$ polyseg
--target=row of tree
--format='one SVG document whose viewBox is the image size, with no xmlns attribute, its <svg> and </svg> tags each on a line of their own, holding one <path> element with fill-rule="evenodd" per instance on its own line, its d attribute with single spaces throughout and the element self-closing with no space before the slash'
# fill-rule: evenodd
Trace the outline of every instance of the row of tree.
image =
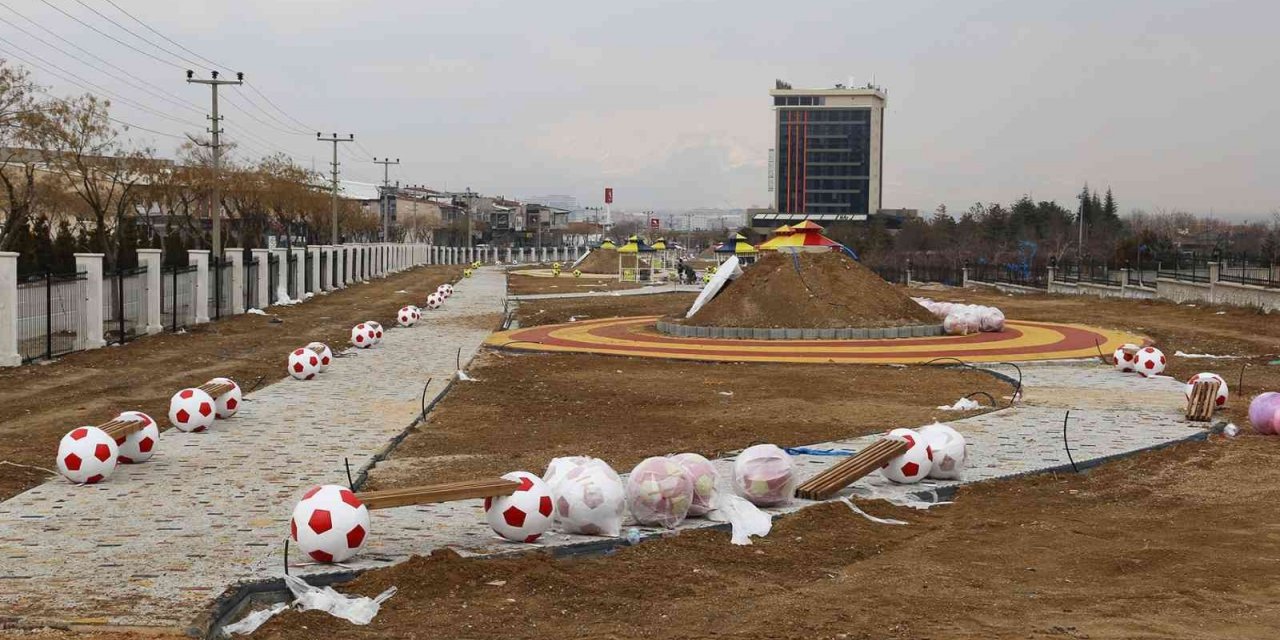
<svg viewBox="0 0 1280 640">
<path fill-rule="evenodd" d="M 49 97 L 23 67 L 0 60 L 0 250 L 19 251 L 24 271 L 67 269 L 67 249 L 104 253 L 108 269 L 131 265 L 137 246 L 209 248 L 211 227 L 209 212 L 215 177 L 209 140 L 194 137 L 182 146 L 174 160 L 159 159 L 151 148 L 133 143 L 126 135 L 129 129 L 111 117 L 109 102 L 88 94 L 69 98 Z M 330 191 L 322 178 L 282 154 L 256 159 L 240 154 L 234 144 L 223 144 L 223 165 L 217 176 L 225 227 L 222 236 L 225 246 L 266 247 L 268 236 L 284 236 L 313 242 L 328 241 L 331 225 Z M 377 213 L 364 211 L 356 202 L 342 200 L 338 215 L 343 240 L 370 240 L 380 229 Z"/>
</svg>

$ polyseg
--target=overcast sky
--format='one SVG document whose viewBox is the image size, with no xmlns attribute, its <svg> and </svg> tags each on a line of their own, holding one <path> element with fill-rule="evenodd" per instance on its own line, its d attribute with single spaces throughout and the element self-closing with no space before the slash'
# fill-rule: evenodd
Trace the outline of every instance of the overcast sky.
<svg viewBox="0 0 1280 640">
<path fill-rule="evenodd" d="M 382 178 L 370 155 L 400 157 L 391 179 L 512 196 L 568 193 L 598 205 L 604 186 L 615 187 L 617 207 L 630 210 L 767 205 L 767 161 L 772 135 L 769 90 L 779 77 L 799 88 L 874 81 L 887 89 L 884 206 L 931 210 L 942 202 L 955 212 L 978 200 L 1007 202 L 1024 193 L 1069 205 L 1082 184 L 1113 188 L 1123 209 L 1177 210 L 1259 219 L 1280 206 L 1280 45 L 1275 35 L 1280 2 L 1087 1 L 933 2 L 776 1 L 672 2 L 465 2 L 450 0 L 113 0 L 136 17 L 199 55 L 238 70 L 289 116 L 280 115 L 258 94 L 224 91 L 271 129 L 224 102 L 228 136 L 252 135 L 249 145 L 282 150 L 326 170 L 331 147 L 314 141 L 314 133 L 290 134 L 276 129 L 290 128 L 355 134 L 361 145 L 343 154 L 343 176 L 366 181 Z M 102 0 L 0 0 L 0 47 L 36 56 L 174 118 L 200 126 L 200 113 L 139 91 L 122 82 L 30 39 L 15 24 L 85 61 L 104 66 L 15 15 L 15 10 L 88 51 L 204 109 L 210 90 L 183 83 L 184 63 L 137 40 L 85 6 L 180 54 L 193 59 Z M 116 101 L 117 118 L 166 133 L 179 134 L 196 128 Z M 49 6 L 53 5 L 176 66 L 145 56 L 90 30 Z M 37 80 L 63 94 L 84 90 L 37 69 Z M 168 155 L 175 140 L 133 131 Z M 279 123 L 248 106 L 249 98 L 276 114 Z"/>
</svg>

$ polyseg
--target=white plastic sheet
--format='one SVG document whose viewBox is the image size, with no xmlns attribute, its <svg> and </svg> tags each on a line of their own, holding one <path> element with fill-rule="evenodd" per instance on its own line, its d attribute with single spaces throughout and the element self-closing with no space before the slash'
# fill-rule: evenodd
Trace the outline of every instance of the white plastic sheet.
<svg viewBox="0 0 1280 640">
<path fill-rule="evenodd" d="M 235 634 L 249 635 L 255 631 L 272 617 L 285 610 L 289 606 L 284 603 L 279 603 L 272 607 L 254 612 L 246 616 L 239 621 L 224 626 L 222 630 L 224 636 L 229 637 Z"/>
<path fill-rule="evenodd" d="M 391 587 L 374 598 L 362 597 L 352 598 L 341 594 L 329 587 L 317 588 L 294 576 L 286 575 L 284 581 L 296 599 L 294 605 L 299 611 L 320 610 L 358 625 L 366 625 L 377 615 L 381 604 L 396 593 L 396 587 Z"/>
<path fill-rule="evenodd" d="M 732 528 L 731 543 L 735 545 L 750 545 L 752 536 L 764 537 L 771 531 L 771 515 L 763 511 L 745 499 L 725 490 L 715 493 L 715 508 L 708 512 L 707 519 L 718 522 L 729 522 Z"/>
</svg>

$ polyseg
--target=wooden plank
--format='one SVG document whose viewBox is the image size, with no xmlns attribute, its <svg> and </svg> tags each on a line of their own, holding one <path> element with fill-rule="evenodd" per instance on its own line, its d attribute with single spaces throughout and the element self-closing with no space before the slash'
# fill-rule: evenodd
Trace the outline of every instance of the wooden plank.
<svg viewBox="0 0 1280 640">
<path fill-rule="evenodd" d="M 145 422 L 138 420 L 113 420 L 97 426 L 102 430 L 110 437 L 117 440 L 137 432 L 145 427 Z"/>
<path fill-rule="evenodd" d="M 235 388 L 235 385 L 228 383 L 216 383 L 210 382 L 198 387 L 197 388 L 207 393 L 211 396 L 215 398 L 229 392 Z"/>
<path fill-rule="evenodd" d="M 889 460 L 906 452 L 911 447 L 907 442 L 895 439 L 884 439 L 869 445 L 854 455 L 810 479 L 798 487 L 796 495 L 801 498 L 813 500 L 824 500 L 828 498 L 879 468 Z"/>
<path fill-rule="evenodd" d="M 418 504 L 425 504 L 510 495 L 521 487 L 521 483 L 503 479 L 469 481 L 358 493 L 357 497 L 370 510 L 397 507 Z"/>
<path fill-rule="evenodd" d="M 1187 405 L 1186 416 L 1188 420 L 1201 422 L 1210 421 L 1216 408 L 1216 399 L 1220 385 L 1219 381 L 1215 379 L 1199 380 L 1193 384 L 1192 391 Z"/>
</svg>

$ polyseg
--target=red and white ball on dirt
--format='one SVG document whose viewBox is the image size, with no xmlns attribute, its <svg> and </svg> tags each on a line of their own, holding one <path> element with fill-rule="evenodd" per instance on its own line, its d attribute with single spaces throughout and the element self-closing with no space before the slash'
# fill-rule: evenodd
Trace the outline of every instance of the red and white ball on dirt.
<svg viewBox="0 0 1280 640">
<path fill-rule="evenodd" d="M 714 508 L 714 501 L 717 489 L 718 473 L 714 465 L 704 457 L 695 453 L 683 453 L 673 456 L 674 460 L 683 467 L 689 475 L 693 485 L 694 492 L 688 516 L 701 516 L 705 515 Z"/>
<path fill-rule="evenodd" d="M 659 456 L 645 459 L 633 469 L 626 482 L 626 498 L 632 514 L 641 525 L 673 528 L 685 519 L 692 504 L 694 490 L 691 476 L 672 458 Z"/>
<path fill-rule="evenodd" d="M 1134 369 L 1141 375 L 1145 377 L 1152 377 L 1158 375 L 1164 371 L 1166 364 L 1166 357 L 1160 350 L 1154 347 L 1144 347 L 1137 354 L 1137 361 Z"/>
<path fill-rule="evenodd" d="M 967 446 L 963 435 L 950 426 L 938 422 L 915 429 L 932 454 L 931 467 L 928 477 L 936 479 L 959 479 L 967 462 Z"/>
<path fill-rule="evenodd" d="M 1229 399 L 1229 390 L 1226 380 L 1221 376 L 1215 373 L 1209 372 L 1201 372 L 1188 379 L 1184 387 L 1184 394 L 1187 400 L 1189 401 L 1195 383 L 1207 380 L 1217 380 L 1219 383 L 1218 391 L 1215 400 L 1215 407 L 1223 407 Z"/>
<path fill-rule="evenodd" d="M 890 460 L 881 467 L 881 475 L 892 482 L 906 484 L 919 482 L 928 476 L 932 470 L 934 456 L 931 448 L 920 434 L 910 429 L 900 428 L 891 430 L 887 437 L 893 439 L 901 439 L 907 441 L 910 447 L 906 452 Z"/>
<path fill-rule="evenodd" d="M 382 342 L 384 335 L 384 330 L 381 324 L 375 321 L 366 321 L 366 323 L 373 331 L 374 344 L 379 344 Z"/>
<path fill-rule="evenodd" d="M 439 291 L 431 293 L 427 296 L 426 305 L 429 310 L 433 310 L 438 308 L 442 305 L 444 297 Z"/>
<path fill-rule="evenodd" d="M 305 347 L 317 354 L 319 358 L 319 369 L 322 373 L 327 371 L 333 360 L 333 355 L 331 350 L 325 343 L 319 342 L 311 342 Z"/>
<path fill-rule="evenodd" d="M 352 328 L 351 333 L 351 344 L 356 347 L 362 349 L 372 347 L 376 342 L 376 331 L 366 323 L 361 323 Z"/>
<path fill-rule="evenodd" d="M 504 474 L 502 478 L 520 483 L 520 487 L 508 496 L 485 498 L 484 509 L 487 522 L 498 535 L 505 539 L 516 542 L 533 542 L 551 527 L 554 508 L 551 490 L 537 475 L 522 470 Z"/>
<path fill-rule="evenodd" d="M 368 510 L 352 491 L 339 485 L 314 486 L 304 494 L 293 510 L 290 526 L 290 535 L 304 553 L 317 562 L 327 563 L 344 561 L 355 555 L 364 545 L 370 531 L 370 520 Z"/>
<path fill-rule="evenodd" d="M 1134 372 L 1137 362 L 1137 352 L 1141 349 L 1136 345 L 1128 343 L 1116 349 L 1113 355 L 1114 366 L 1118 371 L 1125 372 Z"/>
<path fill-rule="evenodd" d="M 411 327 L 417 322 L 420 317 L 420 313 L 416 306 L 408 305 L 401 308 L 398 313 L 397 319 L 399 324 L 404 327 Z"/>
<path fill-rule="evenodd" d="M 84 426 L 73 430 L 64 436 L 58 446 L 57 463 L 60 473 L 71 482 L 79 484 L 93 484 L 106 479 L 116 469 L 118 450 L 115 441 L 102 430 L 92 426 Z"/>
<path fill-rule="evenodd" d="M 320 373 L 320 356 L 310 349 L 299 348 L 291 352 L 288 358 L 288 372 L 295 380 L 310 380 Z"/>
<path fill-rule="evenodd" d="M 188 388 L 179 391 L 171 397 L 168 417 L 171 424 L 176 428 L 185 432 L 204 432 L 214 423 L 216 416 L 216 410 L 214 400 L 205 392 L 196 388 Z"/>
<path fill-rule="evenodd" d="M 737 494 L 758 506 L 769 506 L 781 504 L 792 499 L 797 482 L 796 471 L 790 455 L 774 444 L 758 444 L 743 450 L 734 461 L 732 476 L 733 485 Z"/>
<path fill-rule="evenodd" d="M 123 421 L 137 421 L 143 424 L 142 429 L 125 436 L 116 439 L 118 462 L 128 464 L 141 463 L 150 459 L 155 453 L 159 440 L 159 431 L 157 423 L 147 414 L 139 411 L 125 411 L 118 415 L 114 420 Z"/>
<path fill-rule="evenodd" d="M 242 400 L 242 392 L 239 386 L 233 380 L 223 377 L 210 379 L 207 384 L 229 384 L 232 388 L 225 392 L 214 398 L 215 404 L 215 414 L 218 419 L 226 419 L 234 416 L 237 412 Z"/>
</svg>

